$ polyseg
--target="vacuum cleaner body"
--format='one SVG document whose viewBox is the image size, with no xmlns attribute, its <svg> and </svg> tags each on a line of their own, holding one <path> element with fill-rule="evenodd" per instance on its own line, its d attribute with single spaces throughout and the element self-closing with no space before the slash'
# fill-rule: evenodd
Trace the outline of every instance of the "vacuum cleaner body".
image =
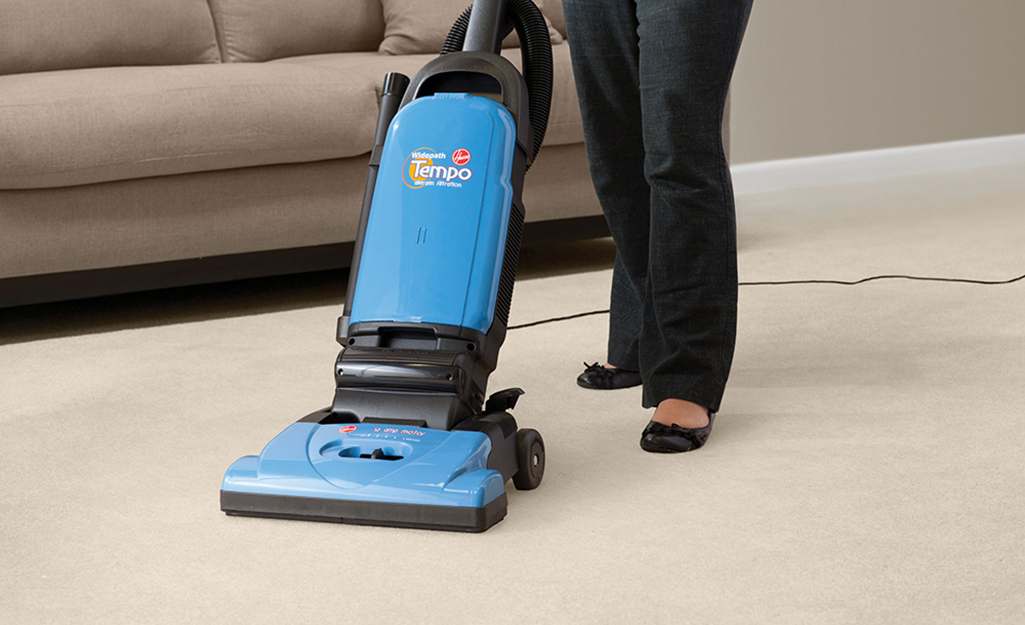
<svg viewBox="0 0 1025 625">
<path fill-rule="evenodd" d="M 402 323 L 427 323 L 463 327 L 487 334 L 494 320 L 513 199 L 512 175 L 516 126 L 507 110 L 488 97 L 445 93 L 417 99 L 399 111 L 383 151 L 381 167 L 389 175 L 378 183 L 369 218 L 350 323 L 384 320 Z"/>
<path fill-rule="evenodd" d="M 465 38 L 484 42 L 488 49 L 443 54 L 423 68 L 412 81 L 396 73 L 387 76 L 344 310 L 336 335 L 343 348 L 335 363 L 335 394 L 332 406 L 309 415 L 280 433 L 259 455 L 239 458 L 224 475 L 220 505 L 227 514 L 481 532 L 506 516 L 505 484 L 511 478 L 519 489 L 535 489 L 544 474 L 544 444 L 536 430 L 519 429 L 511 412 L 523 390 L 507 389 L 486 397 L 487 383 L 505 338 L 524 217 L 521 193 L 525 173 L 538 147 L 530 117 L 527 84 L 514 66 L 495 52 L 508 28 L 504 2 L 476 1 Z"/>
</svg>

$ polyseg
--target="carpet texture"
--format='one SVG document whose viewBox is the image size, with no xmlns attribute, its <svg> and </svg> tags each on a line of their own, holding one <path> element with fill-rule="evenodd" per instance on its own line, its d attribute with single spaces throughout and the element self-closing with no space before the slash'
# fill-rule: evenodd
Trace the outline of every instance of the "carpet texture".
<svg viewBox="0 0 1025 625">
<path fill-rule="evenodd" d="M 512 331 L 490 387 L 522 386 L 527 392 L 515 412 L 522 426 L 540 429 L 548 448 L 547 475 L 538 491 L 520 493 L 510 487 L 507 519 L 480 535 L 226 517 L 219 511 L 218 492 L 224 469 L 239 456 L 253 453 L 290 422 L 330 402 L 340 281 L 310 277 L 7 311 L 0 318 L 0 619 L 12 623 L 626 623 L 1020 623 L 1025 617 L 1025 458 L 1025 317 L 1025 283 L 991 286 L 894 280 L 849 286 L 818 285 L 741 287 L 738 344 L 732 377 L 708 446 L 677 457 L 645 454 L 636 443 L 650 414 L 640 408 L 639 389 L 596 393 L 574 385 L 583 361 L 603 360 L 607 317 L 599 315 Z M 860 185 L 763 194 L 739 198 L 741 280 L 844 279 L 899 273 L 998 280 L 1025 273 L 1025 170 L 1005 167 Z M 525 251 L 510 321 L 520 323 L 607 307 L 613 249 L 607 240 Z"/>
</svg>

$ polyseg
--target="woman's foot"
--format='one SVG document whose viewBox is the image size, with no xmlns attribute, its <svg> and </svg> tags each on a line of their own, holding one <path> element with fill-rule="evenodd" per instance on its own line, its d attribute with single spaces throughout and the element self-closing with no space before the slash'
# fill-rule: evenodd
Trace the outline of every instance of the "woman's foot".
<svg viewBox="0 0 1025 625">
<path fill-rule="evenodd" d="M 695 403 L 680 399 L 666 399 L 659 403 L 652 420 L 665 425 L 677 425 L 684 428 L 702 428 L 708 425 L 710 412 L 708 408 Z"/>
<path fill-rule="evenodd" d="M 590 389 L 609 390 L 638 386 L 642 383 L 640 373 L 621 369 L 607 363 L 603 366 L 596 363 L 589 365 L 585 362 L 585 371 L 576 379 L 579 386 Z"/>
<path fill-rule="evenodd" d="M 640 444 L 645 451 L 660 453 L 677 453 L 691 451 L 704 445 L 710 433 L 714 416 L 707 408 L 684 400 L 668 399 L 660 403 L 651 421 L 642 433 Z"/>
</svg>

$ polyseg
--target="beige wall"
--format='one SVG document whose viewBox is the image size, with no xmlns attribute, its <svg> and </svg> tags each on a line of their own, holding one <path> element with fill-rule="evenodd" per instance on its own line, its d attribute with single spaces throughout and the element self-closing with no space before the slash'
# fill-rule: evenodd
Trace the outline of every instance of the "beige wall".
<svg viewBox="0 0 1025 625">
<path fill-rule="evenodd" d="M 756 0 L 734 78 L 732 109 L 732 162 L 739 163 L 992 136 L 1025 133 L 1025 0 Z"/>
</svg>

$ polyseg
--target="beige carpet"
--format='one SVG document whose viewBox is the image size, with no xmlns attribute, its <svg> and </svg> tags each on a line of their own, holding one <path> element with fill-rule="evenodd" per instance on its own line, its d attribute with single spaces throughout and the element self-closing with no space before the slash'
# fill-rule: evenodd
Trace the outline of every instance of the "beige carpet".
<svg viewBox="0 0 1025 625">
<path fill-rule="evenodd" d="M 532 493 L 509 492 L 508 518 L 482 536 L 226 517 L 217 510 L 222 471 L 237 457 L 254 452 L 294 419 L 330 402 L 340 280 L 313 276 L 0 312 L 0 496 L 0 621 L 7 623 L 929 623 L 1021 623 L 1025 617 L 1025 420 L 1025 282 L 1002 286 L 886 281 L 854 286 L 743 286 L 735 369 L 709 445 L 697 453 L 671 457 L 645 454 L 636 444 L 646 418 L 637 391 L 586 392 L 573 384 L 582 362 L 603 358 L 607 316 L 594 316 L 511 332 L 491 389 L 517 385 L 528 390 L 516 412 L 521 424 L 538 428 L 547 441 L 549 464 L 544 484 Z M 1001 280 L 1025 273 L 1025 170 L 1001 168 L 859 186 L 749 196 L 740 198 L 741 280 L 856 279 L 885 272 Z M 512 311 L 516 323 L 606 307 L 612 247 L 601 241 L 526 251 Z"/>
</svg>

